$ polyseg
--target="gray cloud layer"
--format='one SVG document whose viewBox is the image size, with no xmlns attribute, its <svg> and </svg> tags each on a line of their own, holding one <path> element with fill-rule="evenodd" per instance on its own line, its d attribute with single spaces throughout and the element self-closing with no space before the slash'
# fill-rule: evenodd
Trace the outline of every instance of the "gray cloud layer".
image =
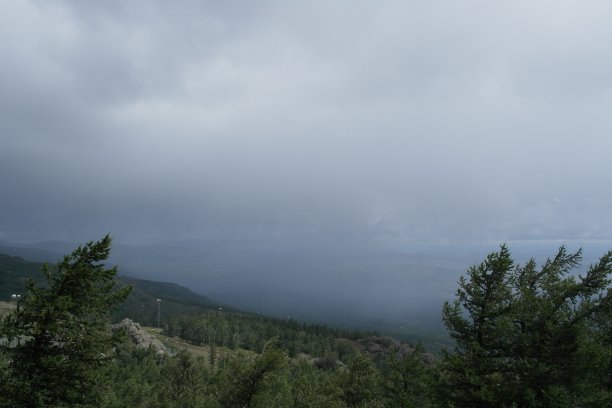
<svg viewBox="0 0 612 408">
<path fill-rule="evenodd" d="M 131 242 L 217 237 L 320 240 L 431 240 L 612 239 L 612 161 L 612 53 L 612 3 L 605 1 L 490 2 L 486 1 L 374 2 L 334 1 L 309 2 L 23 1 L 6 0 L 0 7 L 0 191 L 0 239 L 89 239 L 111 230 L 118 239 Z"/>
</svg>

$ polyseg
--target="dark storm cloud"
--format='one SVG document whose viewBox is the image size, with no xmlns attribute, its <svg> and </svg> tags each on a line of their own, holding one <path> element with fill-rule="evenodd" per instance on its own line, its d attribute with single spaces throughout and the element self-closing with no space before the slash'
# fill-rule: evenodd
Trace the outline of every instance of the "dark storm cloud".
<svg viewBox="0 0 612 408">
<path fill-rule="evenodd" d="M 612 59 L 607 47 L 612 40 L 611 7 L 608 2 L 426 2 L 162 2 L 5 1 L 0 14 L 0 188 L 0 239 L 88 239 L 110 230 L 124 241 L 161 240 L 240 235 L 255 238 L 303 237 L 314 241 L 323 236 L 336 240 L 435 240 L 612 239 L 611 189 Z"/>
</svg>

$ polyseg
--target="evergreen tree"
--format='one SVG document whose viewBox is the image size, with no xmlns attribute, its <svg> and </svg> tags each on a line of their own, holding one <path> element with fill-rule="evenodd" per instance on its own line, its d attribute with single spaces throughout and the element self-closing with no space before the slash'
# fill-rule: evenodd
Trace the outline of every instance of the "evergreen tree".
<svg viewBox="0 0 612 408">
<path fill-rule="evenodd" d="M 221 405 L 228 408 L 257 407 L 286 407 L 290 398 L 288 394 L 290 390 L 287 382 L 287 373 L 288 359 L 286 353 L 279 348 L 278 339 L 272 339 L 266 343 L 261 354 L 251 361 L 245 356 L 230 357 L 221 364 L 217 373 L 216 378 Z"/>
<path fill-rule="evenodd" d="M 387 402 L 389 406 L 394 406 L 410 408 L 423 408 L 432 406 L 428 393 L 431 385 L 432 372 L 432 368 L 427 366 L 422 360 L 421 355 L 425 351 L 419 343 L 411 353 L 403 356 L 395 355 L 388 356 L 382 371 L 382 384 Z"/>
<path fill-rule="evenodd" d="M 168 359 L 163 366 L 161 370 L 161 380 L 159 396 L 157 403 L 161 407 L 167 408 L 176 407 L 184 408 L 207 407 L 215 405 L 206 389 L 206 385 L 205 380 L 207 380 L 208 374 L 202 359 L 194 359 L 191 354 L 186 351 L 182 351 L 176 356 Z"/>
<path fill-rule="evenodd" d="M 500 373 L 507 371 L 506 362 L 502 354 L 504 349 L 503 343 L 512 327 L 511 319 L 508 314 L 511 304 L 510 276 L 513 265 L 509 250 L 506 246 L 502 246 L 499 252 L 490 254 L 480 265 L 469 267 L 467 277 L 462 276 L 459 281 L 459 288 L 456 293 L 457 298 L 453 304 L 445 303 L 443 307 L 443 320 L 456 344 L 456 354 L 443 354 L 447 366 L 445 381 L 441 391 L 461 406 L 500 406 L 499 396 L 503 391 L 505 384 L 501 381 Z"/>
<path fill-rule="evenodd" d="M 293 398 L 291 407 L 298 408 L 345 408 L 346 404 L 341 399 L 342 395 L 342 391 L 335 376 L 335 373 L 318 369 L 311 362 L 301 357 L 292 367 L 291 374 L 291 391 Z"/>
<path fill-rule="evenodd" d="M 114 279 L 117 272 L 116 268 L 106 269 L 102 263 L 108 257 L 112 240 L 108 235 L 98 242 L 91 242 L 78 248 L 71 254 L 64 257 L 55 268 L 43 267 L 46 283 L 38 287 L 31 279 L 27 285 L 27 292 L 14 312 L 6 316 L 2 323 L 2 331 L 9 343 L 1 347 L 10 359 L 7 376 L 3 380 L 2 394 L 7 398 L 5 402 L 8 406 L 30 407 L 87 405 L 95 402 L 96 385 L 100 380 L 97 369 L 106 362 L 113 343 L 113 338 L 109 326 L 111 310 L 127 297 L 131 288 L 127 287 L 116 289 Z"/>
<path fill-rule="evenodd" d="M 605 406 L 611 396 L 604 381 L 609 381 L 609 376 L 602 375 L 610 366 L 610 352 L 606 342 L 605 328 L 597 323 L 610 308 L 610 296 L 605 294 L 610 284 L 609 276 L 612 271 L 612 252 L 608 252 L 597 264 L 591 266 L 584 277 L 569 274 L 581 262 L 581 250 L 571 255 L 563 247 L 539 269 L 534 259 L 515 269 L 507 247 L 502 246 L 500 251 L 489 255 L 484 262 L 469 269 L 467 278 L 460 278 L 456 302 L 443 306 L 443 319 L 456 343 L 455 353 L 443 353 L 440 394 L 460 406 L 500 407 L 517 405 L 541 407 L 582 405 L 589 401 L 590 406 Z"/>
<path fill-rule="evenodd" d="M 380 375 L 370 359 L 361 353 L 357 353 L 351 360 L 346 371 L 338 373 L 340 377 L 340 386 L 343 392 L 342 398 L 348 407 L 375 407 L 382 406 L 380 384 Z"/>
</svg>

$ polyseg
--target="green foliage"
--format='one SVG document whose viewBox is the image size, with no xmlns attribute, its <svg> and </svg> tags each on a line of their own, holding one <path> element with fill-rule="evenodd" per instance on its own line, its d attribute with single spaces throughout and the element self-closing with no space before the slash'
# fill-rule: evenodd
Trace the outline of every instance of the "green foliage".
<svg viewBox="0 0 612 408">
<path fill-rule="evenodd" d="M 30 280 L 17 309 L 3 318 L 0 351 L 0 406 L 37 407 L 41 406 L 146 407 L 264 408 L 439 407 L 603 407 L 612 405 L 612 307 L 610 284 L 612 253 L 607 254 L 581 277 L 572 273 L 581 260 L 581 252 L 569 253 L 562 247 L 555 257 L 540 267 L 533 261 L 516 266 L 506 246 L 471 268 L 459 282 L 456 301 L 443 305 L 443 318 L 456 345 L 454 352 L 444 352 L 439 363 L 424 363 L 419 346 L 412 354 L 390 356 L 372 362 L 367 355 L 356 353 L 360 343 L 350 341 L 371 334 L 345 331 L 243 313 L 206 310 L 208 301 L 177 286 L 149 282 L 134 292 L 126 309 L 137 320 L 144 315 L 141 305 L 165 292 L 166 317 L 162 319 L 165 333 L 195 344 L 210 347 L 206 360 L 183 351 L 174 357 L 159 356 L 150 351 L 135 349 L 128 340 L 112 337 L 108 324 L 114 308 L 128 296 L 129 287 L 116 287 L 116 269 L 105 269 L 101 262 L 108 256 L 110 237 L 101 241 L 80 247 L 55 267 L 44 267 L 45 279 Z M 2 284 L 11 290 L 21 284 L 20 277 L 31 276 L 30 264 L 0 256 L 0 266 L 11 272 Z M 302 352 L 319 358 L 316 365 Z"/>
<path fill-rule="evenodd" d="M 11 294 L 24 294 L 29 279 L 41 281 L 43 277 L 40 275 L 41 264 L 29 262 L 18 257 L 0 254 L 0 300 L 8 300 Z"/>
<path fill-rule="evenodd" d="M 159 358 L 149 351 L 137 350 L 127 343 L 118 347 L 116 357 L 110 366 L 105 367 L 105 375 L 116 379 L 114 383 L 107 386 L 99 406 L 105 408 L 128 407 L 191 407 L 230 408 L 235 407 L 266 408 L 272 407 L 289 408 L 402 407 L 406 405 L 395 399 L 385 397 L 380 385 L 391 381 L 386 370 L 380 370 L 364 355 L 356 355 L 347 367 L 341 367 L 331 370 L 320 370 L 303 357 L 292 361 L 283 350 L 279 349 L 277 339 L 266 344 L 262 353 L 256 356 L 239 351 L 222 358 L 216 367 L 212 367 L 202 360 L 195 358 L 188 353 L 180 353 L 175 357 Z M 420 370 L 413 371 L 412 364 L 395 368 L 406 378 L 414 378 Z"/>
<path fill-rule="evenodd" d="M 226 310 L 232 310 L 228 307 L 217 303 L 204 296 L 196 294 L 184 287 L 173 283 L 143 280 L 120 275 L 117 279 L 119 285 L 128 285 L 133 287 L 131 294 L 117 309 L 113 316 L 113 320 L 119 321 L 126 317 L 148 326 L 156 326 L 158 309 L 157 298 L 162 298 L 161 317 L 162 323 L 176 316 L 182 315 L 203 313 L 209 310 L 216 310 L 221 306 Z"/>
<path fill-rule="evenodd" d="M 290 396 L 287 381 L 287 369 L 288 361 L 286 353 L 279 349 L 277 339 L 267 342 L 261 354 L 251 361 L 243 358 L 230 358 L 222 363 L 217 376 L 217 381 L 221 405 L 228 408 L 255 407 L 285 407 L 289 405 Z"/>
<path fill-rule="evenodd" d="M 204 296 L 193 293 L 188 289 L 173 283 L 151 281 L 116 275 L 115 279 L 118 286 L 131 286 L 132 290 L 127 298 L 113 310 L 112 317 L 115 322 L 127 317 L 144 325 L 152 326 L 157 324 L 157 298 L 163 299 L 162 312 L 162 321 L 180 315 L 201 313 L 211 309 L 216 310 L 221 306 L 230 312 L 231 308 L 214 302 Z M 45 276 L 40 273 L 44 265 L 37 262 L 32 262 L 13 256 L 0 254 L 0 301 L 10 299 L 11 294 L 24 294 L 27 289 L 27 281 L 32 280 L 36 285 L 46 286 Z M 54 273 L 55 265 L 48 265 L 49 272 Z"/>
<path fill-rule="evenodd" d="M 342 389 L 338 380 L 338 372 L 334 372 L 322 371 L 316 368 L 310 363 L 303 359 L 300 359 L 293 365 L 290 376 L 293 400 L 291 406 L 298 408 L 337 408 L 346 406 L 342 400 Z"/>
<path fill-rule="evenodd" d="M 468 278 L 460 278 L 457 299 L 453 304 L 445 303 L 443 310 L 443 319 L 456 343 L 455 353 L 444 353 L 439 393 L 460 406 L 502 407 L 519 406 L 549 407 L 556 406 L 575 406 L 590 401 L 591 406 L 604 406 L 610 402 L 610 370 L 609 323 L 603 323 L 610 310 L 609 277 L 612 270 L 612 251 L 590 267 L 584 277 L 569 274 L 581 261 L 581 251 L 571 254 L 563 247 L 539 269 L 533 259 L 522 266 L 514 267 L 507 246 L 502 246 L 500 251 L 489 255 L 482 264 L 468 269 Z"/>
<path fill-rule="evenodd" d="M 106 408 L 121 408 L 125 407 L 136 408 L 142 408 L 154 406 L 154 402 L 159 400 L 158 393 L 161 387 L 161 362 L 152 351 L 135 349 L 126 339 L 124 343 L 117 346 L 114 358 L 111 363 L 101 368 L 101 375 L 112 380 L 106 383 L 101 393 L 98 406 Z"/>
<path fill-rule="evenodd" d="M 206 379 L 210 376 L 202 359 L 194 359 L 188 352 L 181 352 L 176 357 L 168 359 L 161 369 L 159 393 L 157 401 L 160 407 L 193 408 L 207 406 L 216 406 L 216 402 L 212 398 L 208 396 Z"/>
<path fill-rule="evenodd" d="M 7 384 L 7 380 L 9 375 L 9 363 L 10 361 L 6 352 L 6 350 L 0 347 L 0 380 L 3 384 Z M 0 407 L 10 406 L 10 394 L 6 392 L 5 385 L 0 385 Z"/>
<path fill-rule="evenodd" d="M 334 354 L 337 359 L 348 361 L 354 353 L 354 349 L 339 341 L 338 338 L 349 338 L 356 339 L 373 334 L 367 332 L 347 331 L 329 328 L 322 325 L 312 325 L 304 324 L 291 320 L 285 320 L 250 314 L 211 311 L 195 315 L 184 315 L 176 316 L 166 321 L 164 325 L 164 330 L 167 335 L 180 337 L 195 345 L 214 345 L 236 349 L 240 348 L 260 352 L 267 341 L 271 338 L 278 338 L 280 348 L 287 351 L 290 357 L 294 357 L 301 353 L 322 357 Z"/>
<path fill-rule="evenodd" d="M 0 348 L 10 359 L 7 375 L 3 379 L 3 393 L 12 405 L 28 407 L 86 404 L 95 400 L 97 384 L 101 381 L 96 369 L 108 360 L 107 354 L 113 345 L 113 338 L 109 329 L 110 311 L 128 296 L 130 288 L 115 289 L 116 268 L 105 269 L 101 262 L 109 256 L 111 238 L 107 236 L 100 241 L 88 243 L 67 256 L 55 268 L 43 267 L 46 283 L 40 287 L 31 279 L 27 284 L 27 292 L 18 304 L 17 309 L 2 320 L 2 331 L 8 342 Z"/>
<path fill-rule="evenodd" d="M 425 364 L 422 360 L 421 355 L 424 351 L 418 344 L 413 353 L 401 357 L 394 355 L 388 357 L 383 368 L 383 375 L 382 384 L 387 402 L 393 406 L 399 406 L 409 408 L 428 407 L 432 406 L 430 391 L 433 379 L 433 372 L 431 367 Z"/>
<path fill-rule="evenodd" d="M 346 371 L 340 373 L 340 386 L 343 392 L 341 397 L 348 407 L 382 406 L 381 403 L 380 375 L 374 366 L 371 360 L 361 353 L 357 353 L 351 360 Z"/>
</svg>

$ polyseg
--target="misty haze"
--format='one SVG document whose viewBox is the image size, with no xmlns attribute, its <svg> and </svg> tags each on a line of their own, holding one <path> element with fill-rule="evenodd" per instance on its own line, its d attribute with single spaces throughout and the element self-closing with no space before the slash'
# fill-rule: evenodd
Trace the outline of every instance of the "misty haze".
<svg viewBox="0 0 612 408">
<path fill-rule="evenodd" d="M 455 346 L 442 319 L 443 303 L 455 300 L 460 276 L 506 243 L 516 266 L 534 259 L 541 266 L 564 245 L 572 253 L 582 249 L 581 264 L 568 273 L 577 278 L 612 248 L 612 70 L 612 4 L 605 2 L 395 2 L 312 2 L 106 1 L 102 2 L 7 0 L 0 7 L 0 251 L 31 263 L 56 262 L 80 245 L 109 235 L 114 239 L 108 263 L 118 267 L 119 276 L 178 284 L 228 310 L 353 330 L 373 331 L 409 342 L 421 341 L 432 352 Z M 144 321 L 145 299 L 151 326 L 161 326 L 176 313 L 151 291 L 135 308 Z"/>
</svg>

